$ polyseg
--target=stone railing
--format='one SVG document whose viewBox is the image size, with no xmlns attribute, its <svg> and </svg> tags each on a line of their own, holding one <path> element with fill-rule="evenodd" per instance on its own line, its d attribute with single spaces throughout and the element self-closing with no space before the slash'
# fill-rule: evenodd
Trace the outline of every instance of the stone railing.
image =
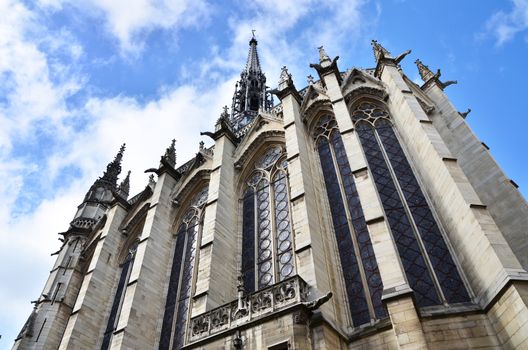
<svg viewBox="0 0 528 350">
<path fill-rule="evenodd" d="M 89 229 L 93 227 L 97 222 L 97 220 L 90 218 L 86 218 L 78 217 L 80 218 L 76 218 L 69 224 L 73 227 L 84 229 Z"/>
<path fill-rule="evenodd" d="M 187 343 L 192 343 L 202 339 L 252 321 L 259 318 L 264 317 L 273 313 L 302 302 L 306 302 L 308 297 L 308 284 L 298 276 L 294 276 L 274 285 L 245 296 L 191 319 L 190 323 L 189 336 Z"/>
</svg>

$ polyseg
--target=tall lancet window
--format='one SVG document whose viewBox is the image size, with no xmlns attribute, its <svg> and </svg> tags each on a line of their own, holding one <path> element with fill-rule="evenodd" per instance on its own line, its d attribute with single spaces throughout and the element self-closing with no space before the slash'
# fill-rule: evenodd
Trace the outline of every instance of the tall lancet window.
<svg viewBox="0 0 528 350">
<path fill-rule="evenodd" d="M 290 208 L 287 169 L 287 163 L 282 147 L 275 145 L 268 149 L 265 153 L 255 164 L 255 169 L 249 177 L 242 202 L 243 207 L 242 264 L 241 269 L 245 291 L 249 293 L 281 281 L 295 274 L 295 263 L 293 253 L 292 231 L 290 220 Z"/>
<path fill-rule="evenodd" d="M 101 350 L 105 350 L 109 348 L 110 343 L 113 333 L 117 327 L 118 317 L 125 295 L 126 285 L 129 279 L 137 248 L 138 243 L 136 240 L 130 248 L 126 257 L 120 265 L 121 269 L 120 276 L 111 309 L 109 317 L 103 338 Z"/>
<path fill-rule="evenodd" d="M 448 303 L 469 302 L 470 298 L 432 212 L 393 129 L 388 112 L 380 105 L 370 102 L 362 102 L 353 110 L 352 117 L 377 189 L 409 283 L 414 292 L 418 305 L 423 307 Z"/>
<path fill-rule="evenodd" d="M 367 226 L 342 139 L 333 116 L 325 115 L 319 120 L 314 129 L 314 136 L 324 178 L 339 255 L 352 322 L 355 327 L 369 323 L 373 320 L 380 319 L 387 317 L 387 313 L 381 301 L 383 287 Z"/>
<path fill-rule="evenodd" d="M 171 271 L 160 340 L 159 349 L 179 349 L 183 347 L 185 340 L 185 330 L 187 325 L 194 272 L 196 255 L 196 247 L 203 218 L 202 212 L 208 196 L 208 188 L 204 187 L 193 199 L 189 207 L 183 214 L 182 221 L 177 231 L 176 240 Z"/>
</svg>

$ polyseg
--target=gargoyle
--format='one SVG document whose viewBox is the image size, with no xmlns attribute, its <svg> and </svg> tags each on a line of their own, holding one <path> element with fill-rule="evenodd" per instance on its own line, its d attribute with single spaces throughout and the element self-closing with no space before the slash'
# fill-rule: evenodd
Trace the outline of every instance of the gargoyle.
<svg viewBox="0 0 528 350">
<path fill-rule="evenodd" d="M 394 61 L 398 64 L 409 54 L 411 53 L 411 50 L 407 50 L 405 51 L 395 58 Z"/>
<path fill-rule="evenodd" d="M 315 300 L 308 302 L 303 302 L 302 304 L 310 311 L 318 309 L 318 308 L 329 300 L 333 295 L 333 293 L 332 292 L 328 292 L 327 294 Z"/>
<path fill-rule="evenodd" d="M 459 113 L 461 117 L 465 119 L 471 111 L 471 108 L 468 108 L 467 111 L 463 112 L 457 112 Z"/>
<path fill-rule="evenodd" d="M 444 89 L 449 86 L 452 85 L 456 84 L 459 82 L 456 80 L 447 80 L 449 81 L 441 82 L 440 81 L 441 88 Z"/>
</svg>

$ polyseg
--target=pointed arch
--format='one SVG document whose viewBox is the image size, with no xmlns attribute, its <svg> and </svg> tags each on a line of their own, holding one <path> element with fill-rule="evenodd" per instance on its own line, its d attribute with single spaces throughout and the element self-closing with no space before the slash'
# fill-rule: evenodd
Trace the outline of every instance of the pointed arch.
<svg viewBox="0 0 528 350">
<path fill-rule="evenodd" d="M 356 100 L 351 111 L 351 116 L 376 187 L 409 284 L 413 290 L 418 306 L 423 307 L 472 301 L 430 207 L 394 130 L 389 112 L 384 103 L 371 97 Z"/>
<path fill-rule="evenodd" d="M 353 325 L 357 327 L 388 316 L 381 299 L 383 286 L 369 233 L 344 145 L 335 119 L 333 114 L 322 114 L 316 121 L 311 131 L 320 162 L 334 230 L 339 258 L 343 274 L 343 280 Z"/>
<path fill-rule="evenodd" d="M 105 350 L 109 348 L 113 333 L 116 329 L 119 320 L 119 316 L 125 296 L 126 290 L 126 285 L 129 281 L 130 275 L 135 258 L 135 255 L 139 241 L 139 237 L 144 226 L 150 203 L 146 203 L 131 217 L 126 217 L 122 225 L 121 232 L 127 237 L 122 246 L 121 251 L 118 256 L 119 268 L 119 277 L 106 326 L 101 347 L 101 350 Z"/>
<path fill-rule="evenodd" d="M 284 147 L 279 144 L 266 145 L 263 153 L 259 153 L 253 160 L 250 173 L 244 174 L 243 180 L 241 205 L 242 209 L 242 249 L 241 274 L 245 291 L 249 293 L 271 285 L 292 276 L 296 273 L 291 222 L 291 214 L 286 155 Z"/>
<path fill-rule="evenodd" d="M 183 203 L 173 226 L 177 224 L 171 269 L 160 338 L 159 349 L 178 349 L 184 346 L 185 340 L 185 332 L 188 322 L 190 306 L 196 272 L 196 267 L 198 263 L 196 254 L 198 242 L 200 241 L 203 222 L 204 209 L 208 198 L 208 182 L 203 182 L 196 185 L 193 192 L 187 196 Z"/>
</svg>

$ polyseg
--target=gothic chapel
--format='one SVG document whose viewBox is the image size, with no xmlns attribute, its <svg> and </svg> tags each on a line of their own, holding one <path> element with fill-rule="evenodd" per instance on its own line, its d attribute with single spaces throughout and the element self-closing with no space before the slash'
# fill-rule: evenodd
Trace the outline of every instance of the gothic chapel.
<svg viewBox="0 0 528 350">
<path fill-rule="evenodd" d="M 297 90 L 285 66 L 276 89 L 269 90 L 258 58 L 256 38 L 250 39 L 248 60 L 235 89 L 230 111 L 225 107 L 213 130 L 201 133 L 215 140 L 212 148 L 201 146 L 194 158 L 177 167 L 174 141 L 166 151 L 144 190 L 129 199 L 129 176 L 118 184 L 124 146 L 88 191 L 63 237 L 63 243 L 48 279 L 12 349 L 405 349 L 528 349 L 528 206 L 514 183 L 504 174 L 486 147 L 471 130 L 465 119 L 467 113 L 458 113 L 443 90 L 455 81 L 446 81 L 417 59 L 416 63 L 424 84 L 419 86 L 407 77 L 398 64 L 410 51 L 394 56 L 374 40 L 375 68 L 340 70 L 321 46 L 319 63 L 311 64 L 319 79 L 309 78 L 307 87 Z"/>
</svg>

